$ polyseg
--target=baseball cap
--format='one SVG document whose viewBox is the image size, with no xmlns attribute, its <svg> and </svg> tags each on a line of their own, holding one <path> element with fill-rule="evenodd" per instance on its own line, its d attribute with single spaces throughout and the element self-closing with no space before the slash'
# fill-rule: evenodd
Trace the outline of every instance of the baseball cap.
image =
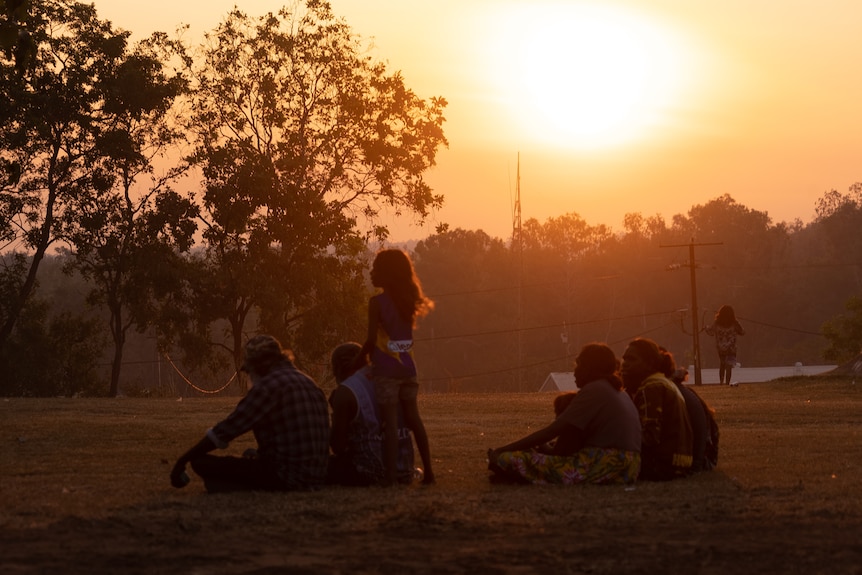
<svg viewBox="0 0 862 575">
<path fill-rule="evenodd" d="M 269 335 L 258 335 L 248 340 L 245 346 L 244 360 L 240 370 L 249 371 L 250 366 L 282 356 L 283 352 L 281 345 L 275 338 Z"/>
</svg>

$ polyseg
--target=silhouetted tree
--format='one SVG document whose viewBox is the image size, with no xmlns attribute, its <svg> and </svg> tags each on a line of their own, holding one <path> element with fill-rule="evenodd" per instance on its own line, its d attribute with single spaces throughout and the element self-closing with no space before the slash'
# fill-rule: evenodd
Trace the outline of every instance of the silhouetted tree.
<svg viewBox="0 0 862 575">
<path fill-rule="evenodd" d="M 182 163 L 162 174 L 155 174 L 154 163 L 171 152 L 179 153 L 172 145 L 183 138 L 170 114 L 174 102 L 185 90 L 185 81 L 180 75 L 166 73 L 163 63 L 170 57 L 173 48 L 162 34 L 156 34 L 131 52 L 120 52 L 113 61 L 107 63 L 98 84 L 105 96 L 102 105 L 113 121 L 96 135 L 96 165 L 91 171 L 89 192 L 71 197 L 59 234 L 72 246 L 67 268 L 78 271 L 94 285 L 88 299 L 91 304 L 105 305 L 110 313 L 109 323 L 114 349 L 108 395 L 114 397 L 118 393 L 123 354 L 127 331 L 135 324 L 142 332 L 152 324 L 152 295 L 179 289 L 177 275 L 157 272 L 164 266 L 176 265 L 178 254 L 191 249 L 198 206 L 171 189 L 168 183 L 184 171 Z M 176 280 L 165 285 L 168 278 Z"/>
<path fill-rule="evenodd" d="M 378 237 L 385 238 L 388 232 L 376 219 L 382 205 L 424 217 L 443 202 L 423 180 L 423 172 L 434 165 L 437 148 L 446 143 L 442 130 L 444 99 L 422 100 L 407 88 L 399 74 L 388 74 L 384 66 L 370 60 L 345 22 L 335 19 L 327 1 L 313 0 L 253 20 L 238 10 L 232 11 L 199 51 L 202 58 L 191 65 L 195 83 L 189 129 L 198 137 L 193 160 L 204 173 L 203 213 L 205 250 L 197 264 L 207 284 L 200 289 L 198 320 L 225 319 L 228 333 L 213 340 L 229 349 L 238 368 L 251 312 L 259 310 L 260 325 L 290 346 L 300 332 L 330 346 L 343 338 L 320 325 L 325 310 L 358 310 L 355 300 L 366 295 L 338 291 L 339 284 L 356 286 L 365 249 L 357 218 L 367 219 Z M 207 327 L 196 331 L 207 335 Z"/>
<path fill-rule="evenodd" d="M 517 327 L 517 276 L 512 255 L 502 240 L 491 237 L 481 230 L 472 231 L 456 229 L 435 234 L 417 243 L 414 249 L 413 261 L 426 293 L 435 301 L 435 310 L 420 322 L 416 335 L 416 352 L 422 367 L 421 380 L 427 391 L 474 391 L 515 390 L 517 381 L 517 341 L 513 336 Z"/>
<path fill-rule="evenodd" d="M 64 0 L 45 0 L 31 4 L 27 30 L 36 49 L 24 73 L 11 73 L 14 62 L 0 59 L 0 91 L 5 98 L 0 108 L 0 157 L 7 176 L 0 184 L 0 238 L 28 256 L 27 270 L 4 268 L 3 273 L 23 272 L 13 282 L 18 288 L 3 308 L 4 315 L 0 319 L 0 349 L 4 345 L 36 284 L 37 271 L 50 246 L 60 239 L 62 222 L 75 220 L 74 211 L 82 199 L 103 185 L 103 160 L 108 148 L 105 141 L 117 133 L 117 122 L 139 103 L 136 99 L 142 95 L 121 90 L 124 80 L 117 77 L 118 67 L 125 57 L 128 33 L 114 31 L 108 22 L 99 20 L 93 6 Z"/>
<path fill-rule="evenodd" d="M 825 322 L 822 329 L 825 336 L 830 343 L 824 354 L 827 359 L 842 363 L 854 358 L 862 352 L 862 297 L 853 296 L 845 304 L 845 312 Z"/>
<path fill-rule="evenodd" d="M 97 369 L 105 342 L 96 318 L 66 312 L 54 313 L 50 300 L 41 298 L 36 295 L 28 300 L 12 333 L 0 355 L 0 362 L 3 366 L 3 375 L 0 379 L 0 396 L 43 397 L 83 395 L 95 395 L 104 393 Z"/>
</svg>

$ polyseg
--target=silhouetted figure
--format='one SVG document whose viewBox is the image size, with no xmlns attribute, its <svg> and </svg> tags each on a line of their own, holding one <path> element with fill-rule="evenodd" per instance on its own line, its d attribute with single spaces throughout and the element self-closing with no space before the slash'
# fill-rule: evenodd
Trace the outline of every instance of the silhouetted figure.
<svg viewBox="0 0 862 575">
<path fill-rule="evenodd" d="M 245 346 L 244 362 L 241 369 L 249 374 L 253 385 L 228 417 L 209 429 L 204 438 L 179 458 L 171 471 L 171 484 L 179 489 L 190 482 L 185 468 L 188 463 L 203 480 L 207 491 L 214 492 L 249 490 L 306 490 L 322 486 L 325 479 L 329 454 L 329 413 L 325 395 L 312 379 L 294 366 L 288 352 L 282 349 L 278 341 L 269 335 L 259 335 L 250 339 Z M 251 430 L 257 441 L 257 450 L 250 450 L 251 456 L 239 457 L 209 455 L 210 450 L 228 447 L 229 441 Z"/>
<path fill-rule="evenodd" d="M 417 318 L 426 315 L 433 307 L 433 302 L 425 297 L 409 256 L 400 249 L 385 249 L 376 254 L 370 274 L 372 285 L 383 291 L 370 299 L 368 309 L 368 334 L 357 361 L 361 364 L 370 355 L 371 370 L 384 428 L 384 440 L 383 451 L 386 476 L 385 483 L 391 485 L 397 483 L 398 427 L 398 405 L 402 409 L 405 424 L 413 433 L 424 468 L 423 484 L 431 484 L 435 482 L 427 433 L 418 411 L 418 390 L 417 371 L 413 356 L 413 329 Z"/>
<path fill-rule="evenodd" d="M 327 483 L 351 486 L 365 486 L 381 484 L 386 480 L 383 459 L 383 434 L 377 399 L 370 372 L 370 367 L 365 365 L 356 370 L 356 359 L 361 349 L 360 343 L 348 342 L 336 347 L 331 356 L 332 370 L 338 385 L 330 394 L 329 401 L 332 411 L 332 427 L 330 445 L 332 452 L 327 479 Z M 399 408 L 398 451 L 397 467 L 399 483 L 410 484 L 414 476 L 414 455 L 412 437 L 409 429 L 404 426 Z"/>
<path fill-rule="evenodd" d="M 574 373 L 579 391 L 575 394 L 563 394 L 555 397 L 554 405 L 557 416 L 551 424 L 521 439 L 499 448 L 488 450 L 488 468 L 492 472 L 491 481 L 539 484 L 571 484 L 590 483 L 630 484 L 636 480 L 640 466 L 641 428 L 637 410 L 630 398 L 623 390 L 622 382 L 617 373 L 618 362 L 612 350 L 604 344 L 587 344 L 577 356 Z M 548 453 L 546 447 L 555 440 Z"/>
<path fill-rule="evenodd" d="M 630 342 L 623 355 L 621 371 L 624 384 L 639 413 L 642 430 L 641 469 L 639 480 L 664 481 L 687 475 L 691 469 L 693 443 L 691 427 L 684 398 L 678 388 L 666 375 L 669 353 L 661 351 L 657 344 L 651 340 L 639 338 Z"/>
<path fill-rule="evenodd" d="M 731 381 L 732 371 L 737 362 L 737 335 L 744 335 L 745 331 L 736 319 L 734 309 L 729 305 L 723 305 L 717 312 L 713 323 L 705 328 L 706 333 L 715 337 L 717 350 L 719 358 L 719 383 L 730 385 Z"/>
<path fill-rule="evenodd" d="M 700 395 L 685 382 L 689 376 L 686 368 L 676 368 L 671 355 L 668 371 L 672 372 L 671 379 L 683 395 L 685 402 L 693 435 L 692 440 L 692 473 L 711 470 L 717 466 L 719 433 L 718 426 L 714 416 L 714 411 Z"/>
</svg>

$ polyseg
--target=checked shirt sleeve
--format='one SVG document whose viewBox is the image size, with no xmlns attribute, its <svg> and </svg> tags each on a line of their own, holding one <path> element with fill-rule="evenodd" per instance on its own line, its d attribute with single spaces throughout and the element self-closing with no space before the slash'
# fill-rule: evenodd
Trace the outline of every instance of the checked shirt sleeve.
<svg viewBox="0 0 862 575">
<path fill-rule="evenodd" d="M 234 439 L 250 430 L 266 413 L 268 406 L 272 405 L 271 397 L 272 393 L 271 387 L 255 385 L 237 405 L 233 412 L 225 419 L 216 425 L 207 432 L 208 437 L 220 448 L 225 448 Z"/>
</svg>

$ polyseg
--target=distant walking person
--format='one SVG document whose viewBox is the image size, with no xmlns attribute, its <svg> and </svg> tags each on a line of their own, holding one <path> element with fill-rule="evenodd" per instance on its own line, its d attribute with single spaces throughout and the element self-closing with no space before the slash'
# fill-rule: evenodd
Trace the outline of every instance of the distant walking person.
<svg viewBox="0 0 862 575">
<path fill-rule="evenodd" d="M 435 484 L 427 433 L 419 414 L 417 370 L 413 357 L 413 330 L 417 318 L 426 315 L 433 307 L 433 302 L 425 297 L 409 256 L 400 249 L 387 249 L 379 252 L 375 258 L 370 273 L 372 284 L 383 291 L 370 299 L 368 309 L 368 334 L 356 364 L 361 365 L 370 354 L 371 372 L 384 429 L 383 459 L 386 474 L 385 483 L 391 485 L 398 481 L 397 461 L 398 451 L 398 405 L 402 407 L 405 425 L 412 431 L 424 467 L 423 484 Z"/>
<path fill-rule="evenodd" d="M 719 383 L 730 385 L 731 381 L 732 370 L 737 362 L 737 335 L 744 335 L 745 331 L 739 323 L 736 318 L 734 309 L 729 305 L 723 305 L 717 312 L 713 323 L 705 328 L 706 333 L 715 337 L 719 361 Z"/>
</svg>

